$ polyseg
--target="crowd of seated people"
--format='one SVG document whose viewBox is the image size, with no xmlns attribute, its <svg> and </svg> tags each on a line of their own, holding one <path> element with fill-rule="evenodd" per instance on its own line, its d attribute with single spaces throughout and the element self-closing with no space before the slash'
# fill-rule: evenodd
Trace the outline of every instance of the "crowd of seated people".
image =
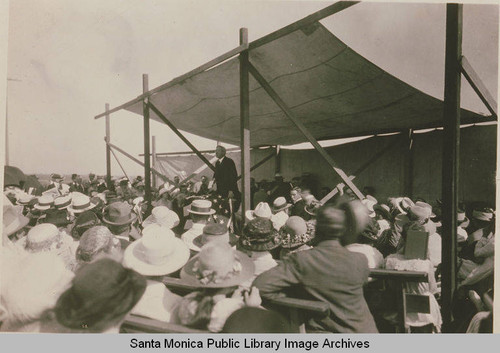
<svg viewBox="0 0 500 353">
<path fill-rule="evenodd" d="M 426 272 L 428 281 L 403 283 L 406 293 L 428 297 L 429 311 L 424 313 L 407 313 L 404 319 L 413 332 L 440 332 L 442 323 L 440 307 L 441 226 L 439 201 L 432 204 L 420 199 L 396 196 L 381 201 L 368 194 L 360 201 L 341 183 L 334 190 L 319 187 L 308 173 L 287 183 L 279 173 L 273 181 L 252 182 L 252 209 L 243 213 L 232 209 L 230 200 L 221 199 L 214 191 L 207 177 L 198 182 L 167 182 L 154 191 L 154 199 L 150 206 L 144 200 L 144 182 L 140 177 L 131 182 L 127 179 L 117 180 L 111 185 L 91 174 L 85 183 L 76 174 L 67 186 L 59 175 L 54 174 L 42 195 L 34 195 L 13 184 L 5 188 L 2 243 L 2 290 L 0 294 L 0 331 L 33 332 L 118 332 L 129 314 L 189 328 L 213 332 L 296 332 L 297 328 L 290 324 L 285 310 L 269 303 L 287 297 L 324 302 L 328 308 L 328 315 L 305 317 L 306 332 L 369 333 L 394 331 L 394 318 L 398 308 L 393 299 L 396 294 L 393 285 L 369 277 L 372 269 Z M 459 249 L 456 308 L 470 302 L 470 293 L 492 295 L 495 212 L 482 203 L 468 208 L 461 204 L 457 237 Z M 478 312 L 471 309 L 467 314 L 456 315 L 456 332 L 465 332 L 469 325 L 487 327 L 476 322 L 491 320 L 491 315 L 474 316 Z M 415 234 L 425 234 L 426 250 L 421 258 L 408 257 L 408 247 Z M 175 279 L 191 290 L 183 292 L 169 286 L 165 278 Z M 362 191 L 374 193 L 373 187 Z"/>
</svg>

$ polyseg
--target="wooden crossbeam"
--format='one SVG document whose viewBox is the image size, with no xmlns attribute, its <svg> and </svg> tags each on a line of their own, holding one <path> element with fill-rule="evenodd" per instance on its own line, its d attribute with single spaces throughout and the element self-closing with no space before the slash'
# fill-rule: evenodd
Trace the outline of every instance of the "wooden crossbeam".
<svg viewBox="0 0 500 353">
<path fill-rule="evenodd" d="M 249 70 L 252 75 L 259 83 L 273 100 L 282 110 L 285 114 L 295 125 L 309 141 L 325 160 L 340 177 L 344 182 L 354 193 L 360 200 L 364 198 L 364 196 L 348 177 L 343 170 L 339 168 L 327 152 L 317 141 L 314 137 L 299 119 L 295 117 L 291 110 L 271 86 L 249 60 Z"/>
<path fill-rule="evenodd" d="M 461 71 L 462 73 L 473 89 L 490 112 L 493 116 L 497 117 L 497 103 L 493 96 L 486 87 L 465 56 L 462 56 L 460 63 Z"/>
<path fill-rule="evenodd" d="M 144 163 L 136 158 L 117 146 L 116 146 L 105 140 L 107 145 L 113 149 L 119 152 L 127 157 L 136 163 L 144 167 Z M 175 184 L 169 178 L 164 175 L 153 168 L 151 168 L 151 172 L 156 174 L 158 176 L 165 181 L 167 181 L 172 184 Z"/>
<path fill-rule="evenodd" d="M 215 171 L 215 168 L 210 162 L 183 134 L 165 117 L 153 103 L 149 101 L 148 104 L 151 109 L 167 126 L 169 126 L 172 131 L 198 156 L 208 167 Z"/>
</svg>

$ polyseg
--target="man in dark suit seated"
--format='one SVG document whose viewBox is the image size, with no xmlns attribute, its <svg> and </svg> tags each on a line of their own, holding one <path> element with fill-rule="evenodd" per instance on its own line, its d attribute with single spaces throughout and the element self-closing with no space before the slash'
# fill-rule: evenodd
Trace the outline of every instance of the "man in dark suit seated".
<svg viewBox="0 0 500 353">
<path fill-rule="evenodd" d="M 358 253 L 353 253 L 342 246 L 340 239 L 348 232 L 359 233 L 366 225 L 367 214 L 360 202 L 354 202 L 339 208 L 327 205 L 320 208 L 317 215 L 316 236 L 316 245 L 311 249 L 293 253 L 286 258 L 277 266 L 258 276 L 252 284 L 259 289 L 262 298 L 273 299 L 284 295 L 283 291 L 306 292 L 317 300 L 328 303 L 330 310 L 330 314 L 322 318 L 311 318 L 306 324 L 307 330 L 311 332 L 360 333 L 378 333 L 374 320 L 363 295 L 363 285 L 367 283 L 370 270 L 365 256 Z"/>
<path fill-rule="evenodd" d="M 223 198 L 232 198 L 236 200 L 233 208 L 234 212 L 238 209 L 241 198 L 237 183 L 238 177 L 234 161 L 226 156 L 226 149 L 222 146 L 218 145 L 216 149 L 216 156 L 218 159 L 215 165 L 215 172 L 214 177 L 217 188 L 217 193 Z"/>
</svg>

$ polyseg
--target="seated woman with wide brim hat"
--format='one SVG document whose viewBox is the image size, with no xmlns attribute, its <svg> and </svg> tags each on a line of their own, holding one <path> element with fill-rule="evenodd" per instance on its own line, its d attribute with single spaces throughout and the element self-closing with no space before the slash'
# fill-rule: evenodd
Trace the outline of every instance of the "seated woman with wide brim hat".
<svg viewBox="0 0 500 353">
<path fill-rule="evenodd" d="M 227 318 L 235 311 L 244 306 L 257 306 L 261 303 L 258 290 L 253 287 L 249 293 L 242 293 L 238 286 L 252 278 L 254 271 L 253 261 L 244 253 L 233 249 L 227 242 L 213 241 L 202 247 L 200 253 L 191 259 L 183 268 L 180 275 L 182 282 L 194 287 L 198 286 L 199 290 L 186 295 L 180 302 L 176 311 L 177 321 L 184 325 L 217 332 L 221 331 Z"/>
<path fill-rule="evenodd" d="M 174 233 L 169 228 L 156 225 L 150 225 L 143 230 L 143 237 L 130 244 L 125 250 L 123 264 L 127 267 L 132 269 L 145 276 L 162 276 L 170 274 L 177 271 L 185 265 L 189 258 L 190 254 L 189 250 L 182 240 L 176 238 Z"/>
</svg>

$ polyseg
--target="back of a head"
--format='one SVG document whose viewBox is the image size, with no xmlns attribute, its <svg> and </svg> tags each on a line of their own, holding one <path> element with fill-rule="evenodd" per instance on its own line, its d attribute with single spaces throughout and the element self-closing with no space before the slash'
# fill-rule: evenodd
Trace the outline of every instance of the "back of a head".
<svg viewBox="0 0 500 353">
<path fill-rule="evenodd" d="M 230 315 L 226 321 L 222 331 L 224 333 L 298 333 L 298 327 L 291 327 L 289 321 L 276 312 L 255 307 L 249 307 L 247 306 L 236 311 Z"/>
<path fill-rule="evenodd" d="M 317 242 L 322 240 L 335 239 L 339 239 L 343 235 L 345 231 L 345 227 L 346 215 L 344 211 L 338 208 L 331 205 L 325 205 L 320 208 L 317 213 L 316 220 L 316 238 Z"/>
<path fill-rule="evenodd" d="M 2 281 L 1 302 L 7 314 L 3 327 L 4 330 L 9 330 L 9 327 L 16 327 L 40 319 L 44 312 L 54 307 L 60 295 L 68 288 L 73 277 L 73 273 L 66 269 L 65 265 L 61 258 L 53 253 L 44 252 L 32 254 L 16 254 L 11 256 L 7 256 L 2 259 Z"/>
<path fill-rule="evenodd" d="M 76 274 L 71 287 L 61 295 L 54 310 L 58 323 L 67 328 L 89 332 L 102 332 L 119 324 L 141 298 L 144 293 L 146 286 L 145 278 L 133 270 L 124 268 L 121 264 L 108 258 L 103 258 L 82 267 Z"/>
</svg>

